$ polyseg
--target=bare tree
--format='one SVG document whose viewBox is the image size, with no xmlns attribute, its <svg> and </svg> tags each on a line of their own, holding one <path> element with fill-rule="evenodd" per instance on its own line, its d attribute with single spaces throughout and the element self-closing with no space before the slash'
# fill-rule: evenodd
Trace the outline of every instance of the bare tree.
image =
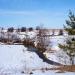
<svg viewBox="0 0 75 75">
<path fill-rule="evenodd" d="M 13 26 L 12 28 L 11 26 L 9 29 L 8 27 L 8 32 L 13 32 L 14 30 Z"/>
<path fill-rule="evenodd" d="M 26 32 L 26 27 L 22 27 L 21 30 L 21 32 Z"/>
<path fill-rule="evenodd" d="M 60 28 L 59 35 L 63 35 L 63 30 L 61 29 Z"/>
<path fill-rule="evenodd" d="M 50 35 L 49 37 L 49 31 L 47 29 L 43 28 L 39 28 L 37 36 L 37 45 L 38 51 L 39 49 L 41 53 L 42 51 L 42 53 L 46 51 L 46 50 L 49 45 L 50 40 L 49 39 Z"/>
<path fill-rule="evenodd" d="M 31 27 L 27 29 L 30 31 L 33 31 L 33 28 Z"/>
<path fill-rule="evenodd" d="M 0 41 L 4 42 L 2 41 L 4 41 L 3 37 L 4 39 L 4 31 L 3 33 L 4 28 L 2 26 L 1 31 L 1 36 Z"/>
<path fill-rule="evenodd" d="M 52 31 L 52 36 L 54 36 L 55 32 L 54 28 Z"/>
</svg>

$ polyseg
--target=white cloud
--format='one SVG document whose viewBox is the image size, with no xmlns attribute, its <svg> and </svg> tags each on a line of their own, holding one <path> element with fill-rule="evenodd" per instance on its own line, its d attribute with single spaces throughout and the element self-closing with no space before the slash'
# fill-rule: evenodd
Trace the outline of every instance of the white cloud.
<svg viewBox="0 0 75 75">
<path fill-rule="evenodd" d="M 34 15 L 41 16 L 63 16 L 65 14 L 62 12 L 56 12 L 58 11 L 54 12 L 42 10 L 32 11 L 10 11 L 0 10 L 0 15 L 32 15 L 36 16 Z"/>
<path fill-rule="evenodd" d="M 0 15 L 35 15 L 35 12 L 29 11 L 0 11 Z"/>
</svg>

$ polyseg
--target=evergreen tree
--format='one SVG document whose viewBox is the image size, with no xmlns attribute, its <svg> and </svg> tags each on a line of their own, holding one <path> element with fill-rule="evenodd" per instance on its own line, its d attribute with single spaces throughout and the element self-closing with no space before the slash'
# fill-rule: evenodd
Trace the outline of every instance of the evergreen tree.
<svg viewBox="0 0 75 75">
<path fill-rule="evenodd" d="M 71 64 L 73 65 L 74 64 L 75 50 L 75 36 L 74 38 L 75 34 L 75 16 L 70 10 L 69 15 L 69 20 L 66 20 L 66 26 L 65 24 L 64 28 L 66 32 L 67 30 L 68 34 L 66 41 L 66 44 L 62 45 L 63 44 L 59 44 L 59 47 L 67 53 L 67 54 L 70 58 Z"/>
</svg>

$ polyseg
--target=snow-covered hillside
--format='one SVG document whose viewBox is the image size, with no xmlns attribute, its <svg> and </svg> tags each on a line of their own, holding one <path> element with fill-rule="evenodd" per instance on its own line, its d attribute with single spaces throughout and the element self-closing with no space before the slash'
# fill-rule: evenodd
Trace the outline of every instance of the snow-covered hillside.
<svg viewBox="0 0 75 75">
<path fill-rule="evenodd" d="M 27 48 L 21 45 L 0 45 L 0 75 L 30 75 L 28 74 L 32 72 L 33 74 L 31 75 L 57 75 L 55 72 L 51 71 L 47 71 L 39 70 L 42 68 L 50 68 L 55 66 L 46 63 L 41 60 L 43 59 L 40 59 L 38 55 L 34 52 L 31 52 L 27 50 Z M 64 73 L 64 75 L 67 75 L 68 73 Z M 70 73 L 72 75 L 74 75 L 74 73 Z M 61 75 L 60 73 L 59 75 Z"/>
</svg>

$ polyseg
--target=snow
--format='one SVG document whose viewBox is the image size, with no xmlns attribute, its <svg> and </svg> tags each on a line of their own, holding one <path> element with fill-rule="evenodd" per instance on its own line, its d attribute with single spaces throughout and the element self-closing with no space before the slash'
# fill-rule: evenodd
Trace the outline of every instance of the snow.
<svg viewBox="0 0 75 75">
<path fill-rule="evenodd" d="M 20 69 L 25 69 L 23 70 L 28 69 L 32 69 L 46 67 L 48 66 L 49 68 L 49 65 L 43 62 L 36 54 L 37 53 L 27 51 L 27 48 L 23 47 L 25 46 L 19 45 L 0 45 L 0 67 L 5 71 L 3 72 L 7 72 L 7 70 L 12 71 L 10 70 L 15 71 L 16 69 L 16 72 L 22 70 Z"/>
<path fill-rule="evenodd" d="M 23 55 L 22 48 L 24 47 L 20 46 L 12 45 L 11 46 L 7 45 L 0 45 L 0 66 L 2 66 L 2 68 L 7 69 L 5 68 L 9 69 L 13 68 L 11 69 L 16 69 L 17 67 L 17 69 L 22 67 L 23 65 L 21 61 L 22 60 L 24 56 Z"/>
<path fill-rule="evenodd" d="M 33 68 L 34 69 L 34 68 L 50 67 L 51 65 L 47 64 L 46 63 L 42 61 L 42 59 L 39 59 L 39 56 L 38 55 L 36 55 L 36 53 L 32 52 L 25 51 L 25 60 L 26 62 L 25 63 L 27 63 L 26 66 L 27 68 Z M 29 58 L 29 59 L 28 59 Z M 28 65 L 27 64 L 28 64 Z M 34 65 L 33 65 L 34 64 Z M 41 65 L 42 64 L 42 65 Z"/>
<path fill-rule="evenodd" d="M 66 36 L 54 36 L 50 37 L 51 46 L 52 50 L 56 50 L 56 51 L 60 50 L 58 43 L 59 44 L 64 44 L 65 42 Z"/>
<path fill-rule="evenodd" d="M 0 45 L 0 75 L 7 75 L 5 74 L 10 75 L 29 75 L 30 72 L 33 72 L 33 75 L 57 75 L 59 74 L 54 72 L 56 71 L 45 71 L 39 69 L 44 68 L 48 67 L 46 68 L 55 67 L 42 61 L 42 59 L 40 59 L 36 53 L 28 51 L 27 48 L 21 45 Z M 74 75 L 74 73 L 65 73 L 61 74 L 58 75 L 65 75 L 69 74 L 70 75 Z M 24 73 L 20 73 L 23 71 L 24 71 Z M 54 58 L 56 57 L 51 56 Z M 36 70 L 33 70 L 34 69 Z"/>
<path fill-rule="evenodd" d="M 19 40 L 24 40 L 24 38 L 28 38 L 32 39 L 36 36 L 36 32 L 33 31 L 29 32 L 8 32 L 2 31 L 0 34 L 0 39 L 4 38 L 7 39 L 11 39 L 16 40 L 21 39 Z"/>
<path fill-rule="evenodd" d="M 33 73 L 32 75 L 57 75 L 59 74 L 54 72 L 56 71 L 43 71 L 39 69 L 44 68 L 50 68 L 55 66 L 48 64 L 47 63 L 42 61 L 42 59 L 40 59 L 38 55 L 34 52 L 32 52 L 28 51 L 28 48 L 27 48 L 22 45 L 5 45 L 4 43 L 0 43 L 0 75 L 7 75 L 5 74 L 10 75 L 29 75 L 30 72 L 34 72 Z M 53 36 L 55 37 L 51 37 L 50 40 L 52 44 L 52 49 L 53 49 L 59 52 L 57 53 L 52 54 L 48 53 L 45 53 L 47 57 L 48 58 L 57 62 L 61 62 L 60 61 L 58 58 L 59 56 L 57 55 L 61 53 L 59 48 L 58 45 L 60 43 L 64 43 L 64 36 Z M 36 36 L 35 32 L 29 32 L 25 33 L 20 33 L 16 34 L 18 33 L 13 33 L 13 35 L 19 36 L 20 39 L 22 39 L 26 37 L 30 38 L 34 38 Z M 66 73 L 62 73 L 58 75 L 74 75 L 74 73 L 70 73 L 68 72 Z M 64 56 L 63 54 L 61 55 L 63 58 L 62 57 L 62 61 L 65 61 L 63 60 L 65 57 L 62 56 Z M 32 70 L 35 69 L 34 71 Z M 22 73 L 23 72 L 25 73 Z"/>
</svg>

